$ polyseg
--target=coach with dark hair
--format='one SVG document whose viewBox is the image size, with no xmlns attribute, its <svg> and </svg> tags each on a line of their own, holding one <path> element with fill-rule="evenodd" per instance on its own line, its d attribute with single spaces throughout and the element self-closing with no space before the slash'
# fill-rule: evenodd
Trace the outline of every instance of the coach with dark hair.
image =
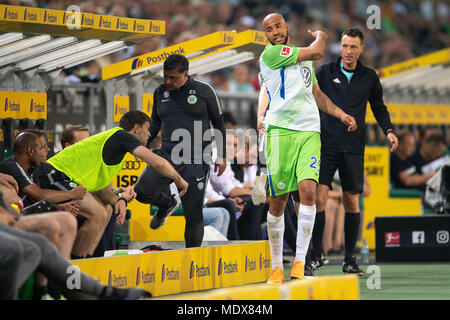
<svg viewBox="0 0 450 320">
<path fill-rule="evenodd" d="M 220 176 L 226 168 L 225 157 L 225 129 L 222 111 L 219 99 L 213 88 L 209 85 L 189 77 L 188 73 L 189 61 L 183 55 L 173 54 L 165 60 L 163 69 L 164 77 L 164 83 L 155 90 L 153 98 L 154 99 L 149 143 L 156 137 L 161 129 L 162 141 L 161 148 L 154 150 L 155 153 L 168 160 L 189 184 L 187 193 L 181 200 L 186 221 L 185 236 L 185 247 L 197 247 L 201 245 L 204 232 L 204 228 L 202 210 L 205 191 L 209 176 L 209 171 L 211 159 L 211 131 L 210 122 L 214 128 L 218 154 L 215 169 Z M 150 225 L 151 229 L 158 229 L 164 224 L 168 216 L 174 212 L 179 204 L 170 191 L 171 180 L 161 175 L 148 165 L 135 185 L 136 199 L 141 202 L 156 205 L 159 209 L 152 219 Z"/>
<path fill-rule="evenodd" d="M 359 196 L 363 189 L 364 181 L 364 157 L 365 143 L 364 134 L 367 102 L 369 102 L 374 116 L 378 124 L 386 135 L 391 146 L 391 152 L 397 148 L 398 141 L 393 129 L 389 113 L 383 101 L 382 86 L 375 71 L 362 65 L 359 58 L 364 49 L 364 37 L 362 32 L 355 28 L 349 28 L 343 32 L 341 40 L 341 56 L 337 61 L 324 65 L 317 70 L 316 75 L 321 90 L 342 110 L 355 118 L 358 126 L 356 131 L 349 132 L 346 126 L 337 119 L 321 112 L 321 141 L 322 145 L 319 184 L 316 201 L 317 211 L 312 240 L 313 248 L 311 254 L 311 258 L 314 268 L 323 266 L 321 241 L 325 222 L 325 209 L 328 192 L 331 187 L 331 182 L 336 171 L 338 169 L 343 191 L 343 203 L 345 210 L 345 256 L 343 266 L 343 273 L 349 273 L 362 274 L 353 255 L 356 244 L 360 222 Z"/>
</svg>

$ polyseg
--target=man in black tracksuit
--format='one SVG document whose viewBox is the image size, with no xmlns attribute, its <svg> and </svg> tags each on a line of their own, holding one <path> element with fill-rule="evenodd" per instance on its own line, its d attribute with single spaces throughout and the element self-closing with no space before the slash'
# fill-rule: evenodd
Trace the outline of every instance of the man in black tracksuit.
<svg viewBox="0 0 450 320">
<path fill-rule="evenodd" d="M 158 134 L 161 129 L 162 136 L 162 147 L 153 152 L 169 161 L 179 173 L 189 184 L 188 190 L 181 200 L 186 221 L 185 236 L 186 247 L 200 247 L 203 237 L 204 229 L 202 212 L 204 195 L 209 176 L 209 171 L 211 159 L 211 136 L 214 136 L 218 152 L 215 170 L 221 175 L 226 168 L 225 157 L 225 127 L 219 98 L 210 85 L 193 79 L 188 76 L 188 61 L 184 56 L 175 54 L 168 57 L 164 63 L 164 83 L 155 90 L 153 97 L 154 101 L 151 119 L 149 144 Z M 161 175 L 151 167 L 147 166 L 135 185 L 136 199 L 141 202 L 156 205 L 159 209 L 149 224 L 152 229 L 158 229 L 163 225 L 168 216 L 174 212 L 179 204 L 170 192 L 170 185 L 173 181 Z M 215 130 L 213 135 L 210 126 L 210 121 Z"/>
<path fill-rule="evenodd" d="M 358 126 L 356 131 L 348 132 L 347 127 L 338 120 L 325 113 L 321 113 L 321 158 L 319 184 L 316 203 L 317 211 L 314 229 L 313 228 L 311 259 L 314 268 L 323 266 L 321 241 L 325 222 L 325 207 L 333 176 L 338 168 L 343 192 L 343 203 L 345 210 L 345 255 L 343 267 L 343 273 L 363 274 L 356 263 L 353 255 L 356 244 L 360 221 L 359 194 L 363 191 L 364 179 L 364 151 L 365 147 L 364 134 L 367 102 L 370 102 L 370 106 L 378 124 L 386 135 L 392 146 L 391 152 L 397 148 L 398 141 L 395 135 L 388 111 L 383 101 L 381 84 L 375 71 L 362 65 L 358 59 L 364 48 L 362 32 L 358 29 L 350 28 L 343 33 L 341 41 L 341 56 L 337 61 L 324 65 L 317 70 L 316 75 L 321 90 L 342 110 L 355 118 Z"/>
</svg>

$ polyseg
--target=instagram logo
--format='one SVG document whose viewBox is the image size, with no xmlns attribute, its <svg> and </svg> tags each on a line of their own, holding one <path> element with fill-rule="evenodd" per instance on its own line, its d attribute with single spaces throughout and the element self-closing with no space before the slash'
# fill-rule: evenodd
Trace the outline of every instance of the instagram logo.
<svg viewBox="0 0 450 320">
<path fill-rule="evenodd" d="M 436 233 L 436 239 L 437 243 L 441 244 L 445 244 L 449 243 L 450 236 L 448 231 L 444 230 L 441 230 Z"/>
</svg>

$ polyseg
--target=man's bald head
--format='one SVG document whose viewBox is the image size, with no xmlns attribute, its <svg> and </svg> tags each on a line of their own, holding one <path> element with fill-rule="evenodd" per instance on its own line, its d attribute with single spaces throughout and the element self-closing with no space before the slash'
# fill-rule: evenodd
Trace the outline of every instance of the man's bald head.
<svg viewBox="0 0 450 320">
<path fill-rule="evenodd" d="M 269 14 L 264 18 L 262 23 L 263 27 L 264 30 L 266 26 L 266 25 L 273 21 L 279 21 L 283 23 L 284 24 L 286 23 L 284 17 L 280 14 L 276 13 L 273 13 Z"/>
<path fill-rule="evenodd" d="M 289 29 L 288 25 L 282 15 L 277 13 L 271 13 L 265 17 L 262 23 L 263 29 L 267 38 L 272 45 L 282 44 L 286 46 L 289 42 L 289 38 L 288 33 Z"/>
</svg>

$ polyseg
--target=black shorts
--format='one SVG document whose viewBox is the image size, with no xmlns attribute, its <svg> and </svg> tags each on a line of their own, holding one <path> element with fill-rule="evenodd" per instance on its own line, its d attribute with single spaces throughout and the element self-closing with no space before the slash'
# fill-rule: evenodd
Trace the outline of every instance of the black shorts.
<svg viewBox="0 0 450 320">
<path fill-rule="evenodd" d="M 364 179 L 364 154 L 349 153 L 328 151 L 323 152 L 323 149 L 321 153 L 319 184 L 326 185 L 331 189 L 331 183 L 335 174 L 336 170 L 339 170 L 339 175 L 341 184 L 343 191 L 352 191 L 360 193 L 363 191 Z"/>
<path fill-rule="evenodd" d="M 57 170 L 53 166 L 48 163 L 43 163 L 38 166 L 35 171 L 33 175 L 33 179 L 41 188 L 46 189 L 51 189 L 64 191 L 71 190 L 76 187 L 77 187 L 77 183 L 73 182 L 67 175 L 62 172 Z"/>
</svg>

